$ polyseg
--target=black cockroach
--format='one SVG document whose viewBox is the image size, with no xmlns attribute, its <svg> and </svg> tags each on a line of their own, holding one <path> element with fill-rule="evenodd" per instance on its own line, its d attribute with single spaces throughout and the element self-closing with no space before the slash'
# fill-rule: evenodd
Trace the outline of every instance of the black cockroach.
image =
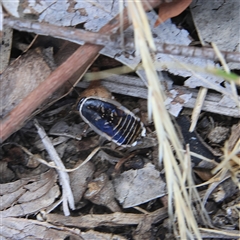
<svg viewBox="0 0 240 240">
<path fill-rule="evenodd" d="M 138 135 L 145 136 L 146 129 L 140 119 L 137 117 L 130 111 L 115 100 L 100 97 L 92 96 L 88 96 L 81 98 L 78 104 L 78 108 L 80 115 L 85 122 L 97 133 L 101 136 L 105 137 L 107 140 L 112 141 L 118 145 L 123 147 L 136 146 L 137 142 Z"/>
</svg>

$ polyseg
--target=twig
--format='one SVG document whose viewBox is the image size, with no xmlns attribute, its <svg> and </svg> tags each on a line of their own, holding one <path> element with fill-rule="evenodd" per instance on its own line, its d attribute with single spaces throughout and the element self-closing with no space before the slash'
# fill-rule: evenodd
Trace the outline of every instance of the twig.
<svg viewBox="0 0 240 240">
<path fill-rule="evenodd" d="M 164 43 L 162 44 L 160 43 L 156 43 L 157 51 L 157 53 L 164 53 L 174 55 L 179 55 L 188 57 L 192 57 L 209 59 L 215 61 L 219 60 L 218 59 L 214 50 L 210 48 L 204 47 L 201 48 L 197 47 L 187 46 L 168 44 Z M 233 52 L 221 51 L 221 53 L 226 61 L 229 62 L 234 62 L 239 63 L 240 61 L 240 53 L 238 52 Z"/>
<path fill-rule="evenodd" d="M 4 23 L 9 26 L 20 31 L 33 32 L 40 35 L 51 36 L 62 39 L 82 45 L 84 42 L 87 43 L 112 46 L 116 48 L 123 48 L 122 43 L 117 39 L 121 37 L 116 34 L 109 35 L 102 33 L 95 33 L 79 29 L 72 28 L 66 27 L 58 27 L 50 24 L 33 22 L 26 20 L 10 18 L 5 18 Z M 178 45 L 162 43 L 156 43 L 156 53 L 163 53 L 167 54 L 184 56 L 189 57 L 209 59 L 214 61 L 219 60 L 215 53 L 213 49 L 205 47 L 197 47 Z M 240 56 L 239 52 L 233 52 L 221 51 L 224 58 L 227 62 L 233 62 L 240 63 Z M 132 48 L 134 42 L 134 38 L 128 38 L 123 41 L 126 43 L 125 48 Z"/>
<path fill-rule="evenodd" d="M 4 24 L 17 30 L 27 32 L 33 32 L 39 35 L 49 36 L 53 36 L 57 38 L 73 42 L 81 45 L 85 42 L 103 46 L 109 44 L 110 42 L 113 44 L 116 42 L 112 40 L 111 36 L 106 34 L 95 32 L 86 31 L 81 29 L 77 29 L 69 27 L 64 27 L 53 25 L 52 24 L 35 22 L 28 20 L 21 19 L 17 19 L 12 17 L 9 17 L 4 19 Z"/>
<path fill-rule="evenodd" d="M 63 207 L 63 211 L 65 216 L 69 216 L 70 214 L 68 207 L 68 204 L 73 211 L 75 208 L 74 204 L 74 200 L 72 192 L 70 185 L 69 175 L 64 171 L 56 170 L 58 171 L 60 183 L 62 187 Z M 35 119 L 34 124 L 38 131 L 38 133 L 51 159 L 55 163 L 58 168 L 65 169 L 65 167 L 62 162 L 50 140 L 46 134 L 45 130 L 41 127 L 37 121 Z"/>
<path fill-rule="evenodd" d="M 72 226 L 80 228 L 90 228 L 90 229 L 101 226 L 114 226 L 133 225 L 137 225 L 147 218 L 152 218 L 152 223 L 158 222 L 168 217 L 167 210 L 167 208 L 161 208 L 149 214 L 140 214 L 126 213 L 122 213 L 118 212 L 110 214 L 91 214 L 83 216 L 73 217 L 65 217 L 59 214 L 47 214 L 46 217 L 47 222 L 56 225 Z"/>
</svg>

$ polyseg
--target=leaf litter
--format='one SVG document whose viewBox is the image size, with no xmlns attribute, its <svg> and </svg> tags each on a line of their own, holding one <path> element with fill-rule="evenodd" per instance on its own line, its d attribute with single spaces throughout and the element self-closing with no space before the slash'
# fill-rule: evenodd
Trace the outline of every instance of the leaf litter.
<svg viewBox="0 0 240 240">
<path fill-rule="evenodd" d="M 161 239 L 169 237 L 167 220 L 177 221 L 167 215 L 166 173 L 167 169 L 158 164 L 158 149 L 154 125 L 145 118 L 148 130 L 146 139 L 141 140 L 139 146 L 128 150 L 114 147 L 100 139 L 89 129 L 84 126 L 79 117 L 70 106 L 75 104 L 77 98 L 73 93 L 59 102 L 62 107 L 54 113 L 54 109 L 59 107 L 57 102 L 51 107 L 38 114 L 37 118 L 45 129 L 47 135 L 51 136 L 51 141 L 65 166 L 54 164 L 42 145 L 31 120 L 18 132 L 13 135 L 3 144 L 1 152 L 3 172 L 7 175 L 1 178 L 1 210 L 3 237 L 7 239 L 25 239 L 29 236 L 44 238 L 64 239 L 68 237 L 79 239 Z M 212 183 L 204 186 L 204 181 L 210 181 L 213 175 L 202 175 L 199 167 L 204 160 L 205 150 L 200 151 L 201 155 L 196 162 L 194 160 L 186 166 L 182 166 L 183 174 L 187 174 L 184 169 L 192 167 L 194 171 L 199 173 L 197 178 L 193 172 L 195 184 L 203 185 L 199 190 L 199 195 L 203 200 L 212 223 L 206 226 L 213 229 L 207 229 L 201 219 L 196 217 L 201 237 L 223 238 L 228 237 L 236 238 L 239 230 L 236 224 L 238 220 L 238 193 L 237 188 L 239 165 L 238 133 L 234 130 L 230 133 L 229 129 L 239 125 L 238 119 L 204 112 L 200 116 L 201 125 L 196 125 L 194 140 L 212 153 L 212 159 L 219 161 L 219 157 L 223 158 L 221 168 L 215 168 L 217 184 Z M 184 106 L 192 100 L 194 95 L 191 88 L 203 87 L 221 92 L 231 93 L 232 89 L 229 83 L 218 77 L 212 75 L 200 74 L 200 79 L 189 66 L 193 65 L 203 69 L 210 66 L 220 68 L 220 64 L 216 63 L 212 60 L 189 57 L 176 56 L 172 57 L 167 54 L 157 53 L 155 57 L 157 70 L 166 72 L 164 85 L 169 94 L 165 101 L 169 106 L 169 110 L 174 108 L 172 115 L 178 116 L 180 112 L 186 115 L 190 115 Z M 32 2 L 24 8 L 23 15 L 33 14 L 39 22 L 46 22 L 60 26 L 74 26 L 82 23 L 85 30 L 97 31 L 119 12 L 117 0 L 105 4 L 98 2 L 69 2 L 52 1 L 47 3 L 41 2 Z M 146 83 L 146 76 L 143 71 L 137 69 L 137 76 L 125 75 L 127 84 L 116 78 L 115 83 L 108 82 L 111 76 L 101 82 L 115 92 L 115 98 L 144 119 L 147 114 L 147 101 L 138 98 L 146 99 L 148 94 L 144 85 L 138 86 L 131 82 L 131 77 L 142 78 Z M 186 29 L 180 29 L 169 20 L 153 29 L 156 18 L 154 11 L 150 11 L 147 15 L 157 48 L 159 43 L 189 45 L 193 40 Z M 115 60 L 136 70 L 141 61 L 140 55 L 133 48 L 133 28 L 129 27 L 125 33 L 132 47 L 122 50 L 106 47 L 100 52 L 110 58 L 108 66 L 97 65 L 98 70 L 110 69 Z M 13 153 L 14 143 L 20 144 L 32 152 L 40 155 L 37 159 L 44 159 L 40 165 L 36 165 L 36 169 L 30 169 L 25 158 L 18 158 Z M 20 83 L 15 92 L 9 90 L 13 80 L 6 82 L 4 72 L 1 79 L 5 89 L 15 96 L 9 98 L 21 101 L 25 87 L 21 84 L 23 77 L 15 78 Z M 223 95 L 217 103 L 222 107 L 237 109 L 236 101 L 229 103 L 230 99 Z M 8 100 L 3 100 L 10 106 L 9 110 L 2 104 L 1 116 L 5 117 L 11 111 L 13 103 Z M 195 16 L 198 12 L 194 2 L 191 6 L 194 21 L 201 23 Z M 66 184 L 61 178 L 65 175 L 71 191 L 66 193 Z M 178 139 L 186 138 L 182 124 Z M 197 27 L 198 34 L 207 38 L 201 27 Z M 184 204 L 175 205 L 177 211 L 183 211 Z M 114 161 L 119 161 L 121 164 L 119 169 L 114 168 Z M 174 88 L 179 79 L 184 88 Z M 231 116 L 230 111 L 218 110 L 222 114 Z M 62 47 L 63 41 L 54 46 L 55 50 Z M 174 228 L 176 238 L 182 229 Z M 74 199 L 74 204 L 70 201 L 70 212 L 66 200 Z M 17 70 L 26 71 L 26 66 L 19 66 Z M 100 145 L 102 149 L 98 154 L 94 149 Z M 12 75 L 18 75 L 12 66 Z M 124 160 L 133 152 L 133 158 Z M 233 145 L 230 149 L 227 144 L 227 140 Z M 42 167 L 46 159 L 49 165 Z M 219 203 L 219 208 L 213 207 L 215 203 Z M 209 94 L 210 103 L 214 95 Z M 69 173 L 69 178 L 67 172 L 72 169 L 77 169 Z M 158 231 L 153 233 L 153 225 Z M 158 62 L 166 64 L 159 67 Z M 22 60 L 16 59 L 17 64 Z M 197 204 L 196 199 L 191 200 Z M 93 67 L 90 72 L 95 72 Z M 210 165 L 210 171 L 214 168 Z M 31 87 L 36 88 L 30 83 Z"/>
</svg>

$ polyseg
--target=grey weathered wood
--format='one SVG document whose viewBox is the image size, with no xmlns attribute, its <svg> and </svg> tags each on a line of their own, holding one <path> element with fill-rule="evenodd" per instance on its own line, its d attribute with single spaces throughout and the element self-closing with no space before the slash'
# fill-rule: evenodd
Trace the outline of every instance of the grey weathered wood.
<svg viewBox="0 0 240 240">
<path fill-rule="evenodd" d="M 147 99 L 147 94 L 148 92 L 147 88 L 141 79 L 137 77 L 129 76 L 118 75 L 114 75 L 109 78 L 102 80 L 102 85 L 106 87 L 110 91 L 114 93 L 120 94 Z M 220 101 L 222 98 L 222 94 L 212 93 L 208 93 L 202 108 L 203 112 L 204 111 L 235 117 L 240 117 L 240 111 L 237 107 L 233 108 L 228 107 L 221 105 Z M 182 94 L 192 94 L 192 98 L 182 106 L 189 108 L 193 108 L 197 97 L 198 91 L 197 89 L 190 89 L 186 87 L 173 85 L 171 89 L 167 89 L 166 92 L 172 90 L 176 90 Z M 90 83 L 83 81 L 78 83 L 77 87 L 86 88 Z M 175 103 L 178 99 L 174 99 Z"/>
</svg>

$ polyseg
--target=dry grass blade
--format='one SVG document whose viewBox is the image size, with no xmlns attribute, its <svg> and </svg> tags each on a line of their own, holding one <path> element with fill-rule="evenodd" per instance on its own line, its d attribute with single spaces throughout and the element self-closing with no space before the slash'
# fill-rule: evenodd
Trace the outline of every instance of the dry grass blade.
<svg viewBox="0 0 240 240">
<path fill-rule="evenodd" d="M 212 46 L 222 65 L 224 69 L 227 73 L 230 73 L 230 69 L 227 64 L 223 56 L 215 43 L 212 43 Z M 232 93 L 236 103 L 239 104 L 237 91 L 235 83 L 232 80 L 230 83 L 231 85 Z"/>
<path fill-rule="evenodd" d="M 183 152 L 181 151 L 182 147 L 179 141 L 169 115 L 164 105 L 164 100 L 165 96 L 160 84 L 157 73 L 150 54 L 149 47 L 153 50 L 155 49 L 153 43 L 152 36 L 149 30 L 149 25 L 145 23 L 148 21 L 146 15 L 142 8 L 141 2 L 135 1 L 128 2 L 128 7 L 134 28 L 135 40 L 136 48 L 139 52 L 141 56 L 144 69 L 148 80 L 149 112 L 150 116 L 152 112 L 159 143 L 159 156 L 160 164 L 163 159 L 165 169 L 169 196 L 168 201 L 168 208 L 171 224 L 174 225 L 175 216 L 177 220 L 181 239 L 193 238 L 202 239 L 193 213 L 193 208 L 191 200 L 192 198 L 186 188 L 186 185 L 191 185 L 193 195 L 196 195 L 197 193 L 193 186 L 193 182 L 191 178 L 191 172 L 189 168 L 185 168 L 185 161 Z M 172 145 L 180 162 L 179 166 L 173 154 L 171 145 Z M 173 204 L 175 207 L 175 214 L 173 214 Z M 176 226 L 175 231 L 176 235 L 178 235 Z"/>
<path fill-rule="evenodd" d="M 223 236 L 227 236 L 228 238 L 233 237 L 235 238 L 233 239 L 238 238 L 239 240 L 239 232 L 237 231 L 232 230 L 230 231 L 224 230 L 226 231 L 222 230 L 216 230 L 212 229 L 200 228 L 201 231 L 211 233 L 216 233 Z"/>
<path fill-rule="evenodd" d="M 201 87 L 196 101 L 195 106 L 193 110 L 191 119 L 192 121 L 189 131 L 191 132 L 194 130 L 198 120 L 205 98 L 207 94 L 208 89 L 203 87 Z M 224 67 L 225 70 L 229 75 L 230 71 L 230 70 L 225 61 L 223 56 L 220 52 L 216 45 L 213 42 L 212 44 L 213 48 L 215 51 L 217 56 Z M 236 87 L 233 81 L 232 80 L 231 84 L 233 95 L 236 102 L 238 102 L 237 92 L 236 91 Z"/>
<path fill-rule="evenodd" d="M 228 142 L 226 142 L 224 147 L 223 150 L 223 160 L 213 171 L 213 173 L 217 175 L 213 178 L 217 178 L 215 177 L 219 175 L 220 181 L 226 178 L 226 176 L 230 171 L 233 180 L 240 189 L 240 185 L 239 182 L 237 178 L 238 174 L 240 174 L 240 156 L 239 158 L 240 150 L 240 140 L 238 141 L 237 141 L 232 151 L 229 151 L 228 144 Z M 212 43 L 212 46 L 223 67 L 226 72 L 226 73 L 230 73 L 230 70 L 223 56 L 216 45 L 216 44 Z M 236 88 L 234 81 L 231 81 L 231 86 L 233 98 L 239 107 L 240 104 L 237 93 Z"/>
<path fill-rule="evenodd" d="M 95 148 L 83 162 L 76 167 L 71 169 L 67 169 L 64 167 L 62 168 L 52 164 L 53 163 L 49 163 L 45 160 L 39 157 L 35 156 L 29 151 L 25 148 L 20 145 L 16 144 L 18 146 L 27 154 L 31 157 L 35 158 L 34 159 L 47 166 L 50 168 L 53 168 L 60 171 L 67 172 L 72 172 L 78 169 L 91 160 L 97 153 L 101 148 L 99 147 Z"/>
<path fill-rule="evenodd" d="M 227 171 L 231 173 L 232 180 L 235 182 L 239 189 L 240 189 L 240 184 L 238 178 L 238 177 L 240 174 L 240 140 L 238 140 L 233 149 L 231 150 L 233 151 L 229 151 L 228 144 L 228 142 L 225 143 L 223 150 L 223 159 L 221 163 L 213 170 L 213 173 L 222 173 L 221 175 L 220 177 L 221 179 L 226 176 L 223 173 L 227 172 Z"/>
<path fill-rule="evenodd" d="M 198 119 L 199 116 L 202 109 L 202 107 L 204 103 L 205 98 L 207 94 L 208 89 L 203 87 L 201 87 L 198 94 L 194 108 L 192 113 L 191 120 L 192 121 L 189 131 L 192 132 L 193 132 L 196 126 Z"/>
</svg>

